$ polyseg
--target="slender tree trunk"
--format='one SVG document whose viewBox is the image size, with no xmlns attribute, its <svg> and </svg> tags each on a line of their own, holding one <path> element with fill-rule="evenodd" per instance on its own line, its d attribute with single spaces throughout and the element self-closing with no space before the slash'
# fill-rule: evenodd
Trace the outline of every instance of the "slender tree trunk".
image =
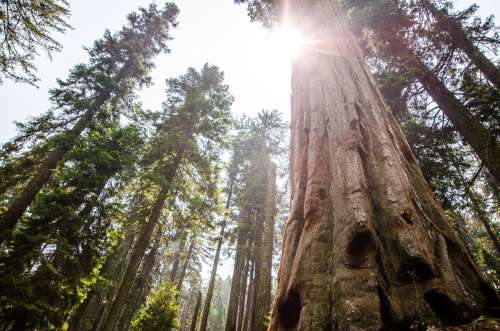
<svg viewBox="0 0 500 331">
<path fill-rule="evenodd" d="M 48 181 L 59 163 L 64 157 L 68 151 L 72 148 L 81 134 L 88 126 L 97 111 L 109 97 L 109 92 L 106 92 L 98 98 L 92 108 L 86 111 L 71 130 L 65 134 L 69 142 L 58 146 L 44 158 L 37 171 L 33 177 L 24 188 L 14 199 L 7 211 L 1 215 L 2 227 L 4 233 L 1 238 L 2 241 L 10 236 L 10 232 L 14 229 L 19 219 L 35 198 L 37 194 Z"/>
<path fill-rule="evenodd" d="M 251 242 L 249 242 L 248 246 L 245 251 L 245 265 L 242 278 L 241 279 L 239 287 L 240 287 L 239 301 L 238 303 L 236 329 L 232 331 L 242 331 L 245 309 L 245 305 L 247 294 L 247 286 L 249 274 L 250 262 L 250 258 L 248 254 L 249 250 L 251 246 Z"/>
<path fill-rule="evenodd" d="M 447 324 L 460 324 L 471 320 L 499 302 L 496 294 L 482 277 L 450 225 L 445 214 L 428 186 L 399 126 L 385 105 L 364 63 L 360 52 L 346 26 L 344 15 L 337 1 L 321 0 L 314 1 L 290 0 L 289 4 L 292 22 L 302 28 L 308 39 L 314 42 L 293 61 L 292 82 L 292 122 L 291 163 L 292 205 L 285 231 L 276 298 L 274 302 L 269 330 L 395 330 L 409 328 L 412 323 Z"/>
<path fill-rule="evenodd" d="M 217 269 L 219 262 L 220 258 L 220 254 L 223 242 L 223 238 L 226 224 L 226 221 L 224 221 L 221 228 L 219 238 L 218 240 L 215 254 L 212 268 L 211 273 L 209 285 L 208 287 L 204 305 L 202 315 L 200 326 L 200 331 L 206 331 L 210 309 L 212 296 L 213 294 L 214 286 L 217 273 Z"/>
<path fill-rule="evenodd" d="M 198 293 L 196 303 L 195 305 L 193 314 L 189 331 L 197 331 L 197 327 L 196 329 L 198 317 L 201 305 L 202 295 L 201 291 L 198 291 Z"/>
<path fill-rule="evenodd" d="M 200 331 L 205 331 L 207 326 L 211 303 L 217 272 L 218 267 L 219 263 L 221 250 L 224 238 L 228 215 L 225 215 L 225 218 L 221 226 L 220 234 L 218 240 L 216 250 L 212 267 L 210 280 L 207 292 L 203 309 L 201 322 L 200 327 Z M 231 204 L 231 200 L 234 181 L 234 178 L 231 178 L 229 184 L 228 194 L 226 202 L 226 210 L 228 210 Z"/>
<path fill-rule="evenodd" d="M 485 211 L 482 207 L 482 204 L 479 198 L 475 192 L 473 192 L 472 188 L 468 188 L 467 192 L 470 202 L 470 206 L 485 229 L 495 249 L 497 257 L 500 257 L 500 242 L 491 225 L 487 215 Z"/>
<path fill-rule="evenodd" d="M 497 181 L 500 180 L 500 145 L 494 134 L 485 128 L 438 78 L 401 40 L 398 44 L 394 43 L 391 48 L 393 55 L 402 57 L 403 60 L 411 70 L 411 72 L 422 85 L 427 92 L 451 122 L 456 130 L 471 147 Z"/>
<path fill-rule="evenodd" d="M 459 22 L 449 15 L 445 9 L 438 9 L 433 2 L 426 0 L 420 0 L 421 5 L 428 10 L 436 19 L 438 27 L 443 30 L 448 32 L 455 46 L 461 49 L 469 58 L 497 88 L 500 88 L 500 71 L 498 67 L 484 55 L 479 48 L 474 45 L 465 32 Z"/>
<path fill-rule="evenodd" d="M 253 295 L 252 297 L 253 301 L 252 303 L 251 318 L 249 327 L 253 331 L 258 330 L 258 326 L 262 321 L 260 320 L 261 316 L 257 314 L 260 312 L 258 311 L 260 303 L 258 300 L 258 289 L 260 285 L 262 269 L 262 258 L 261 254 L 263 246 L 264 217 L 264 216 L 264 197 L 262 205 L 257 210 L 255 216 L 254 239 L 254 245 L 252 255 L 253 253 L 254 268 L 253 287 L 252 291 Z"/>
<path fill-rule="evenodd" d="M 254 285 L 255 269 L 255 265 L 254 261 L 251 261 L 250 281 L 249 281 L 247 293 L 248 293 L 247 298 L 246 304 L 245 313 L 243 324 L 243 331 L 254 331 L 252 330 L 251 329 L 251 324 L 253 312 L 254 294 Z"/>
<path fill-rule="evenodd" d="M 98 314 L 92 326 L 92 331 L 98 331 L 98 328 L 104 315 L 107 305 L 103 304 L 102 304 L 100 309 L 99 310 Z"/>
<path fill-rule="evenodd" d="M 127 329 L 133 316 L 144 300 L 147 295 L 147 285 L 150 280 L 150 275 L 154 268 L 156 260 L 156 257 L 161 238 L 161 231 L 158 229 L 153 245 L 143 263 L 141 272 L 136 279 L 134 286 L 130 292 L 128 300 L 128 304 L 118 323 L 118 330 L 123 330 Z"/>
<path fill-rule="evenodd" d="M 187 271 L 191 257 L 194 247 L 194 239 L 193 237 L 189 246 L 188 250 L 182 269 L 178 279 L 177 284 L 178 294 L 180 294 L 182 287 Z"/>
<path fill-rule="evenodd" d="M 249 221 L 249 212 L 247 208 L 241 208 L 240 211 L 238 221 L 238 234 L 236 247 L 235 262 L 233 270 L 229 300 L 226 317 L 225 331 L 235 331 L 236 325 L 237 309 L 239 300 L 238 296 L 240 292 L 240 283 L 243 259 L 243 254 L 247 240 L 247 228 Z"/>
<path fill-rule="evenodd" d="M 102 330 L 105 331 L 113 331 L 117 322 L 122 309 L 141 261 L 154 229 L 161 215 L 161 212 L 169 191 L 169 187 L 164 187 L 157 197 L 148 220 L 141 234 L 134 245 L 133 252 L 118 291 L 112 304 L 108 317 Z M 166 179 L 171 181 L 176 171 L 176 168 Z"/>
<path fill-rule="evenodd" d="M 276 166 L 273 162 L 269 161 L 267 167 L 267 185 L 264 208 L 264 224 L 262 245 L 261 250 L 256 253 L 260 255 L 261 267 L 259 275 L 259 281 L 256 285 L 256 291 L 255 295 L 256 299 L 255 312 L 255 323 L 253 331 L 265 331 L 267 328 L 266 317 L 270 312 L 272 300 L 272 268 L 273 246 L 274 235 L 275 215 L 276 172 Z"/>
<path fill-rule="evenodd" d="M 84 300 L 79 306 L 77 310 L 73 316 L 72 316 L 68 322 L 69 328 L 66 330 L 71 331 L 80 331 L 80 324 L 87 309 L 91 301 L 94 297 L 96 292 L 94 291 L 96 290 L 91 290 L 87 295 L 87 296 Z"/>
</svg>

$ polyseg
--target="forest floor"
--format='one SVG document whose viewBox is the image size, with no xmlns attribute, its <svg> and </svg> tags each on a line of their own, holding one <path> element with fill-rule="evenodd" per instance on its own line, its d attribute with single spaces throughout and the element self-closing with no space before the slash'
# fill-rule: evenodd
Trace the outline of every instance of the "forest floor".
<svg viewBox="0 0 500 331">
<path fill-rule="evenodd" d="M 452 327 L 444 328 L 446 329 L 434 328 L 429 328 L 428 331 L 485 331 L 500 330 L 500 319 L 480 317 L 471 323 L 470 324 Z"/>
</svg>

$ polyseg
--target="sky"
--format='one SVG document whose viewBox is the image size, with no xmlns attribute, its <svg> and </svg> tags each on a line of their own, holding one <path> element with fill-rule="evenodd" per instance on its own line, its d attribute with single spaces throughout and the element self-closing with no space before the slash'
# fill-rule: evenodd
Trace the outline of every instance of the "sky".
<svg viewBox="0 0 500 331">
<path fill-rule="evenodd" d="M 255 114 L 262 109 L 277 109 L 289 117 L 290 105 L 290 57 L 286 56 L 274 37 L 258 23 L 251 23 L 246 14 L 246 7 L 233 4 L 233 0 L 178 0 L 174 2 L 180 7 L 179 25 L 173 32 L 174 40 L 170 43 L 171 53 L 159 56 L 156 60 L 156 68 L 153 73 L 154 85 L 140 92 L 141 99 L 145 108 L 152 110 L 159 110 L 164 99 L 165 80 L 185 73 L 188 67 L 200 68 L 207 62 L 219 66 L 225 73 L 226 82 L 235 98 L 233 113 L 240 115 L 245 114 L 250 115 Z M 63 51 L 52 54 L 52 60 L 43 54 L 37 58 L 38 75 L 42 78 L 38 88 L 25 84 L 6 82 L 0 88 L 0 144 L 12 138 L 15 133 L 14 121 L 25 121 L 28 117 L 38 115 L 51 107 L 48 98 L 48 90 L 56 85 L 56 78 L 66 78 L 69 69 L 78 63 L 86 62 L 87 55 L 82 46 L 90 46 L 94 40 L 102 36 L 105 29 L 118 30 L 125 21 L 125 15 L 141 6 L 147 6 L 152 0 L 87 0 L 83 1 L 69 0 L 72 14 L 69 21 L 73 28 L 64 34 L 54 36 L 63 46 Z M 496 23 L 500 22 L 500 0 L 477 0 L 482 18 L 493 13 L 497 16 Z M 456 0 L 456 8 L 463 8 L 474 2 L 470 0 Z M 225 278 L 230 270 L 228 262 L 224 261 L 221 274 Z"/>
</svg>

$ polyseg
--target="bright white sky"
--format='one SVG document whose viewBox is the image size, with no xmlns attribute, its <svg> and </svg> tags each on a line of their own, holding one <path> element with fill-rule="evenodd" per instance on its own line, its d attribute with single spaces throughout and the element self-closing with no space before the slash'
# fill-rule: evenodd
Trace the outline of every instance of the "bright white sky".
<svg viewBox="0 0 500 331">
<path fill-rule="evenodd" d="M 175 39 L 170 43 L 172 54 L 159 56 L 156 61 L 157 66 L 153 74 L 155 85 L 141 92 L 142 101 L 146 108 L 153 110 L 159 109 L 164 98 L 165 79 L 185 73 L 188 67 L 200 68 L 206 62 L 217 65 L 225 72 L 226 81 L 236 99 L 233 109 L 236 114 L 254 114 L 263 109 L 278 109 L 288 117 L 290 104 L 290 60 L 269 37 L 269 33 L 257 23 L 251 23 L 247 17 L 245 6 L 234 5 L 232 0 L 175 0 L 180 9 L 179 25 L 173 34 Z M 77 63 L 86 62 L 87 56 L 82 46 L 91 45 L 92 41 L 100 37 L 106 28 L 116 32 L 125 21 L 126 14 L 150 3 L 152 0 L 92 0 L 80 1 L 70 0 L 72 15 L 69 22 L 74 28 L 65 34 L 56 37 L 64 47 L 62 52 L 53 54 L 52 61 L 42 55 L 35 61 L 42 79 L 37 88 L 24 84 L 5 83 L 0 89 L 0 143 L 4 143 L 15 135 L 14 121 L 24 121 L 27 117 L 37 115 L 47 110 L 50 106 L 47 91 L 54 86 L 56 78 L 65 78 L 69 69 Z M 477 0 L 482 18 L 493 13 L 500 18 L 500 2 L 496 0 Z M 470 0 L 456 0 L 457 7 L 461 8 L 474 2 Z M 221 270 L 225 278 L 230 268 L 226 264 Z"/>
</svg>

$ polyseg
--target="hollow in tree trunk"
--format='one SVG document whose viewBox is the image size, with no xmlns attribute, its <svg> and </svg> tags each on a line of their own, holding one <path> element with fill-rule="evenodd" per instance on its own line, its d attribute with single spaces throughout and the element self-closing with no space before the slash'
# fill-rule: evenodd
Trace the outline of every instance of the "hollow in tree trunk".
<svg viewBox="0 0 500 331">
<path fill-rule="evenodd" d="M 310 45 L 293 61 L 292 84 L 292 131 L 291 150 L 292 206 L 286 227 L 276 295 L 269 330 L 395 330 L 419 324 L 462 324 L 486 312 L 488 308 L 499 304 L 497 295 L 483 278 L 450 225 L 441 207 L 427 184 L 399 126 L 385 105 L 364 63 L 360 52 L 346 26 L 340 6 L 336 1 L 322 0 L 311 1 L 293 0 L 289 2 L 292 19 L 315 45 Z"/>
</svg>

